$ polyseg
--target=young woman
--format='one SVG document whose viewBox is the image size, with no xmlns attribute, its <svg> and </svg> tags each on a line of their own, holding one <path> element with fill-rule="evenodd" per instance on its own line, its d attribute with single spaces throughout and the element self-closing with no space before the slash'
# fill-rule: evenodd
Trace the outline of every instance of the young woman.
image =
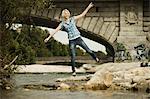
<svg viewBox="0 0 150 99">
<path fill-rule="evenodd" d="M 54 33 L 50 33 L 49 37 L 44 40 L 46 42 L 57 32 L 62 29 L 63 29 L 68 33 L 69 45 L 71 53 L 71 57 L 72 69 L 72 75 L 74 76 L 76 75 L 75 68 L 75 51 L 76 45 L 79 45 L 80 46 L 88 52 L 93 58 L 93 60 L 94 58 L 96 62 L 99 62 L 99 60 L 96 56 L 94 52 L 93 54 L 93 51 L 91 51 L 82 39 L 80 33 L 77 28 L 75 22 L 76 20 L 80 19 L 86 15 L 90 8 L 92 8 L 94 6 L 93 3 L 90 3 L 86 9 L 82 12 L 82 14 L 76 16 L 70 17 L 70 14 L 69 10 L 65 9 L 62 12 L 62 16 L 63 20 L 59 25 L 53 32 Z"/>
</svg>

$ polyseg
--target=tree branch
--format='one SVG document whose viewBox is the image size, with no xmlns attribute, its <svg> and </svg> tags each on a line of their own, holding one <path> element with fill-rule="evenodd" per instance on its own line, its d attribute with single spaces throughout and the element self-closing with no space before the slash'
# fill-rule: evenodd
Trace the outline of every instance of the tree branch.
<svg viewBox="0 0 150 99">
<path fill-rule="evenodd" d="M 9 67 L 15 62 L 18 57 L 18 55 L 11 61 L 13 62 L 11 62 L 7 65 L 5 65 L 4 69 L 8 68 Z"/>
</svg>

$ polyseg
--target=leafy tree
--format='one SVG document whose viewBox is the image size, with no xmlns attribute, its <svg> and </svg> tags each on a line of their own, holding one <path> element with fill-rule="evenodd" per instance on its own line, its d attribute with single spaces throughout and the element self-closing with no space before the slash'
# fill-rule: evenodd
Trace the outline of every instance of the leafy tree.
<svg viewBox="0 0 150 99">
<path fill-rule="evenodd" d="M 19 19 L 23 19 L 23 16 L 31 14 L 29 13 L 30 9 L 34 6 L 37 6 L 41 8 L 45 7 L 45 5 L 44 5 L 46 0 L 11 0 L 0 0 L 0 35 L 0 74 L 3 74 L 1 75 L 0 76 L 0 87 L 9 89 L 12 86 L 10 85 L 9 84 L 9 80 L 10 76 L 13 72 L 14 68 L 13 69 L 12 65 L 18 57 L 18 54 L 16 57 L 15 54 L 20 52 L 19 47 L 20 49 L 20 46 L 24 47 L 29 51 L 26 53 L 33 53 L 33 52 L 32 48 L 26 45 L 19 45 L 17 40 L 19 34 L 16 33 L 16 37 L 11 35 L 14 33 L 13 32 L 11 29 L 12 25 L 15 21 Z M 27 38 L 28 37 L 24 37 L 19 40 L 23 42 L 23 38 Z M 23 50 L 22 48 L 21 53 Z M 23 56 L 26 57 L 27 55 Z M 26 35 L 21 35 L 24 36 Z M 17 39 L 13 39 L 14 38 L 15 38 Z M 7 22 L 7 26 L 6 24 Z M 31 56 L 30 58 L 32 58 Z"/>
</svg>

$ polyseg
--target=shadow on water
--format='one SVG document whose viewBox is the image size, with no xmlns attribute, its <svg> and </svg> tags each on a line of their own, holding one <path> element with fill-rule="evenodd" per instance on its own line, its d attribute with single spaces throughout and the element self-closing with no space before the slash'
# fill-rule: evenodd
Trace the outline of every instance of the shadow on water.
<svg viewBox="0 0 150 99">
<path fill-rule="evenodd" d="M 60 65 L 71 66 L 71 62 L 56 62 L 54 63 L 46 63 L 42 65 Z M 87 64 L 85 63 L 83 63 L 75 62 L 77 68 L 81 67 L 83 64 Z"/>
</svg>

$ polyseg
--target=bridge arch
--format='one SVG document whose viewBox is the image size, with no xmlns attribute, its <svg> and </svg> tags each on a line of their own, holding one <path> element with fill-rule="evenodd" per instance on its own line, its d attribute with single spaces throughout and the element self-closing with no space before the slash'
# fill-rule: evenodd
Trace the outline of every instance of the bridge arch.
<svg viewBox="0 0 150 99">
<path fill-rule="evenodd" d="M 115 53 L 115 48 L 114 50 L 113 44 L 112 44 L 105 39 L 105 38 L 100 35 L 93 33 L 89 31 L 87 31 L 83 29 L 79 28 L 79 32 L 80 31 L 82 36 L 94 41 L 103 45 L 106 47 L 106 51 L 108 54 L 109 55 L 113 57 L 114 57 Z"/>
</svg>

